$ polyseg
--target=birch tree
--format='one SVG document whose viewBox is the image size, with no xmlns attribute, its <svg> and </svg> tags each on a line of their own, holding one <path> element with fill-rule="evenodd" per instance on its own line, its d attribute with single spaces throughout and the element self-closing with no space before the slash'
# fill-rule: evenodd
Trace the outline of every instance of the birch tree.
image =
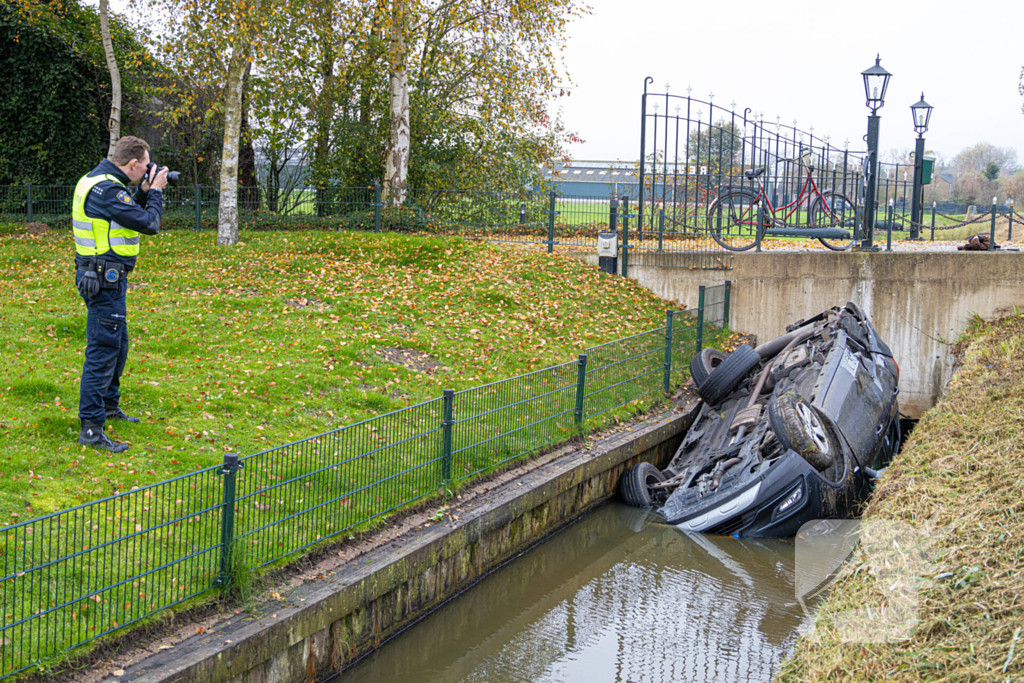
<svg viewBox="0 0 1024 683">
<path fill-rule="evenodd" d="M 118 67 L 111 37 L 108 13 L 108 0 L 100 0 L 99 4 L 100 26 L 101 38 L 105 60 L 111 79 L 111 107 L 107 127 L 109 134 L 108 158 L 112 156 L 120 136 L 121 124 L 121 107 L 122 93 L 120 72 Z"/>
<path fill-rule="evenodd" d="M 231 47 L 231 54 L 228 64 L 224 97 L 224 132 L 220 171 L 220 183 L 217 240 L 217 245 L 235 245 L 238 241 L 238 162 L 241 127 L 243 85 L 244 77 L 250 63 L 250 39 L 243 30 L 235 34 Z M 258 9 L 259 0 L 255 4 Z"/>
<path fill-rule="evenodd" d="M 410 138 L 409 81 L 406 67 L 407 51 L 406 35 L 408 18 L 407 13 L 407 0 L 392 0 L 390 22 L 390 38 L 389 61 L 390 68 L 389 91 L 389 130 L 384 189 L 388 203 L 400 207 L 406 200 L 411 142 Z"/>
<path fill-rule="evenodd" d="M 247 71 L 273 46 L 265 39 L 280 18 L 276 12 L 276 0 L 215 0 L 199 3 L 188 0 L 160 0 L 156 11 L 165 18 L 166 26 L 160 38 L 160 48 L 167 64 L 179 77 L 179 83 L 190 89 L 178 93 L 177 109 L 187 110 L 193 106 L 198 92 L 219 92 L 215 105 L 224 120 L 219 172 L 219 197 L 217 245 L 237 244 L 239 224 L 238 201 L 238 168 L 242 115 L 242 102 Z"/>
</svg>

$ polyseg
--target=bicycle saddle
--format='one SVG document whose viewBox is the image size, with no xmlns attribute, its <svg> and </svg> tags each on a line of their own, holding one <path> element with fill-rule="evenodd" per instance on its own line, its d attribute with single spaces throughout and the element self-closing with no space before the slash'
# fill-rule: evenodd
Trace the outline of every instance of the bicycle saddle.
<svg viewBox="0 0 1024 683">
<path fill-rule="evenodd" d="M 766 170 L 766 166 L 754 169 L 746 170 L 744 173 L 748 179 L 752 180 L 763 174 Z"/>
</svg>

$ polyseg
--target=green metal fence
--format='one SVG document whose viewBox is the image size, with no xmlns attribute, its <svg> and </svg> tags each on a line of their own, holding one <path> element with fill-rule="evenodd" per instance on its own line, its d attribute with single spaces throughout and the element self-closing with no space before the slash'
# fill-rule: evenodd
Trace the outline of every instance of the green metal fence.
<svg viewBox="0 0 1024 683">
<path fill-rule="evenodd" d="M 709 236 L 707 226 L 637 231 L 636 203 L 625 196 L 611 200 L 533 191 L 491 191 L 467 189 L 410 189 L 403 207 L 387 206 L 379 186 L 371 187 L 323 187 L 271 192 L 264 188 L 244 187 L 237 192 L 240 230 L 350 230 L 441 235 L 532 246 L 550 252 L 557 249 L 594 250 L 598 232 L 611 231 L 618 233 L 624 263 L 694 268 L 731 268 L 729 257 Z M 73 186 L 22 186 L 0 186 L 0 222 L 44 221 L 53 227 L 69 227 Z M 165 189 L 162 229 L 216 230 L 219 188 L 207 186 L 178 186 Z"/>
<path fill-rule="evenodd" d="M 0 679 L 15 674 L 231 581 L 239 566 L 252 569 L 281 561 L 436 493 L 447 485 L 525 457 L 601 426 L 609 411 L 650 396 L 659 397 L 686 377 L 688 361 L 699 348 L 721 336 L 728 324 L 729 284 L 702 289 L 698 308 L 668 313 L 662 327 L 588 349 L 576 360 L 501 381 L 459 391 L 446 390 L 442 397 L 242 458 L 228 453 L 223 464 L 0 529 L 2 624 L 0 628 Z"/>
</svg>

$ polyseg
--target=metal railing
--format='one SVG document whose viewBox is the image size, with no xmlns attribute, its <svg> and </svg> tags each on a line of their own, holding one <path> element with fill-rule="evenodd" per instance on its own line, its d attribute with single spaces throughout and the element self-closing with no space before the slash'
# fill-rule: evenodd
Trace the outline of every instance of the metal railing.
<svg viewBox="0 0 1024 683">
<path fill-rule="evenodd" d="M 687 95 L 648 92 L 646 80 L 641 107 L 638 226 L 642 234 L 656 234 L 668 241 L 711 238 L 722 248 L 755 248 L 755 225 L 766 226 L 765 240 L 777 237 L 832 239 L 833 248 L 842 248 L 863 233 L 866 151 L 849 150 L 849 143 L 835 146 L 829 137 L 816 134 L 814 128 L 803 130 L 778 118 L 773 121 L 748 109 L 739 110 Z M 914 168 L 912 164 L 877 163 L 876 230 L 910 228 L 909 214 L 912 201 Z"/>
<path fill-rule="evenodd" d="M 501 192 L 474 190 L 409 190 L 403 207 L 389 206 L 382 198 L 381 187 L 357 188 L 333 187 L 299 189 L 284 193 L 270 193 L 262 188 L 239 188 L 239 230 L 343 230 L 425 234 L 525 245 L 552 251 L 556 248 L 593 250 L 599 231 L 618 231 L 623 251 L 635 253 L 634 263 L 643 264 L 642 252 L 658 253 L 657 265 L 688 267 L 730 268 L 729 260 L 708 258 L 710 239 L 706 234 L 695 240 L 692 230 L 684 234 L 672 225 L 658 233 L 636 229 L 635 200 L 626 195 L 609 201 L 588 197 L 529 191 Z M 0 186 L 0 222 L 46 221 L 53 227 L 70 226 L 70 209 L 73 186 L 24 186 Z M 162 229 L 216 230 L 219 189 L 209 186 L 179 187 L 165 189 Z"/>
<path fill-rule="evenodd" d="M 189 599 L 199 599 L 243 573 L 282 561 L 435 494 L 451 485 L 600 427 L 612 410 L 668 391 L 687 375 L 689 358 L 724 332 L 728 324 L 730 285 L 701 288 L 698 308 L 668 313 L 662 327 L 585 350 L 576 360 L 493 383 L 457 391 L 446 390 L 441 397 L 242 458 L 228 453 L 223 464 L 33 519 L 0 527 L 2 622 L 0 629 L 0 679 L 23 671 Z"/>
</svg>

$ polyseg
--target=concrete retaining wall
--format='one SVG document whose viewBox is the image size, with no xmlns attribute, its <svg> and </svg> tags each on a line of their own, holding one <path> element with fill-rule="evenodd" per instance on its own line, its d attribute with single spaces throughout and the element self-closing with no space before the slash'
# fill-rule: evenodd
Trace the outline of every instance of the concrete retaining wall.
<svg viewBox="0 0 1024 683">
<path fill-rule="evenodd" d="M 1011 313 L 1014 306 L 1024 307 L 1024 254 L 1013 252 L 992 253 L 962 252 L 898 253 L 771 252 L 733 254 L 733 270 L 700 270 L 630 265 L 629 275 L 660 297 L 696 307 L 699 285 L 715 285 L 730 279 L 733 283 L 730 316 L 732 329 L 755 334 L 761 342 L 784 332 L 785 325 L 852 300 L 867 312 L 882 337 L 891 345 L 901 370 L 901 410 L 917 418 L 935 403 L 951 373 L 953 362 L 951 348 L 973 314 L 989 319 Z M 597 265 L 597 255 L 588 253 L 574 256 Z"/>
<path fill-rule="evenodd" d="M 641 460 L 666 465 L 696 414 L 678 408 L 582 448 L 575 443 L 548 457 L 547 463 L 480 496 L 459 511 L 459 521 L 419 528 L 393 540 L 320 579 L 305 583 L 261 614 L 237 615 L 216 626 L 215 632 L 197 635 L 128 669 L 119 680 L 169 683 L 179 681 L 249 683 L 307 683 L 333 673 L 482 578 L 485 574 L 614 494 L 622 471 Z"/>
</svg>

